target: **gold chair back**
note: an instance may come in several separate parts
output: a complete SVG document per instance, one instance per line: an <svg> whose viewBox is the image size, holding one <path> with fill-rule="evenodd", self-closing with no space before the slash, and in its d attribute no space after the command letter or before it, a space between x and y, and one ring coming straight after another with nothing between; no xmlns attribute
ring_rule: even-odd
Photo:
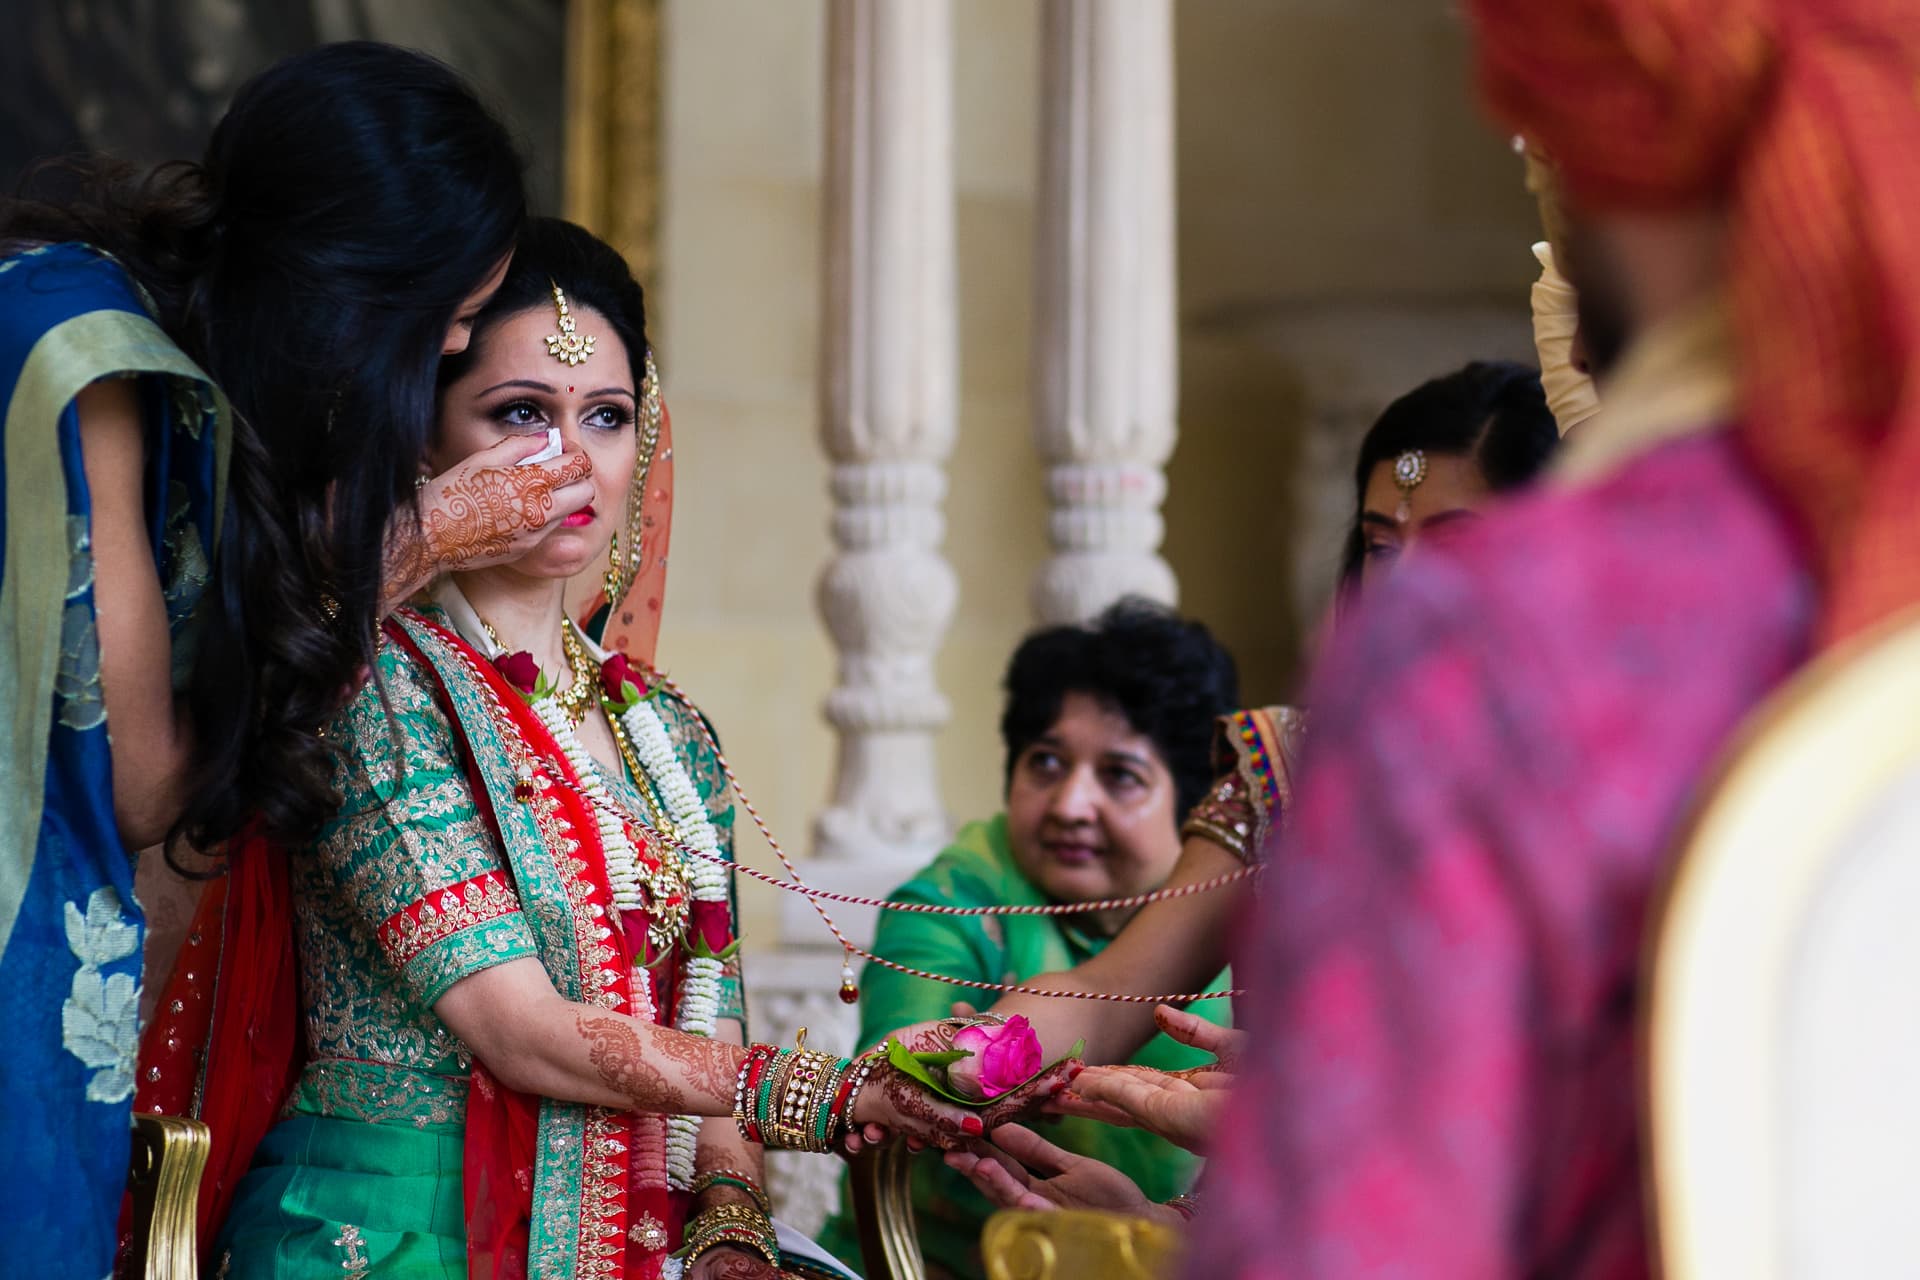
<svg viewBox="0 0 1920 1280"><path fill-rule="evenodd" d="M927 1280L926 1266L918 1245L911 1194L911 1154L903 1141L895 1140L877 1148L869 1147L851 1161L851 1195L866 1280Z"/></svg>
<svg viewBox="0 0 1920 1280"><path fill-rule="evenodd" d="M199 1185L210 1151L210 1130L198 1121L151 1114L134 1115L132 1153L128 1187L131 1197L132 1265L129 1272L146 1280L197 1280L196 1215Z"/></svg>
<svg viewBox="0 0 1920 1280"><path fill-rule="evenodd" d="M1907 1273L1920 1255L1920 1214L1913 1211L1912 1157L1920 1142L1920 1003L1914 996L1920 957L1920 613L1814 664L1754 718L1683 843L1654 929L1648 1010L1649 1152L1662 1272L1670 1280L1813 1280Z"/></svg>
<svg viewBox="0 0 1920 1280"><path fill-rule="evenodd" d="M1006 1210L990 1217L981 1240L987 1280L1076 1280L1097 1277L1101 1280L1165 1280L1177 1274L1181 1240L1175 1232L1155 1222L1112 1213L1067 1210L1044 1212Z"/></svg>

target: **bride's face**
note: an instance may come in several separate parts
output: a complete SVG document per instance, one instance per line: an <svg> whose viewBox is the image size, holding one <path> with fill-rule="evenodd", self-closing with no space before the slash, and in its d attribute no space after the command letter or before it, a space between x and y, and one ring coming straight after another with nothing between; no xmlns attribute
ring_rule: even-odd
<svg viewBox="0 0 1920 1280"><path fill-rule="evenodd" d="M594 353L579 365L569 366L547 353L546 337L557 329L554 308L540 306L507 317L490 328L467 374L444 390L430 463L434 472L443 472L474 452L514 436L542 437L549 427L558 427L565 451L588 453L593 463L594 499L587 509L563 521L514 565L522 572L539 577L570 577L605 558L611 537L624 517L627 490L636 461L638 401L627 350L614 329L596 309L573 307L579 333L595 337Z"/></svg>

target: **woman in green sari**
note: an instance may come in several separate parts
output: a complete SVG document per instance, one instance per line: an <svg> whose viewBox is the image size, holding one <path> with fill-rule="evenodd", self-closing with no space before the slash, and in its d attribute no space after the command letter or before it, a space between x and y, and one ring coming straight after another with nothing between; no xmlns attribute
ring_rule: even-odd
<svg viewBox="0 0 1920 1280"><path fill-rule="evenodd" d="M933 862L891 895L896 902L964 907L1045 905L1125 897L1160 888L1181 852L1180 821L1211 783L1214 719L1237 705L1237 681L1232 659L1202 627L1145 604L1122 603L1086 627L1055 627L1029 636L1010 660L1001 728L1006 752L1005 812L965 826ZM1034 975L1072 968L1102 951L1132 914L957 916L881 912L874 953L907 967L978 982L1018 983ZM913 1163L913 1204L922 1252L934 1276L980 1277L979 1234L994 1207L960 1174L931 1158ZM1059 1146L1121 1168L1159 1201L1188 1191L1199 1165L1192 1155L1144 1131L1070 1118L1056 1126ZM974 993L870 963L861 977L861 1044L872 1044L899 1028L947 1017L954 1002ZM1200 1066L1209 1056L1161 1034L1131 1059L1167 1071ZM844 1259L855 1261L859 1248L850 1212L843 1208L822 1239ZM1225 1025L1229 1002L1221 998L1194 1005L1194 1013ZM1205 990L1226 990L1229 975L1222 971Z"/></svg>

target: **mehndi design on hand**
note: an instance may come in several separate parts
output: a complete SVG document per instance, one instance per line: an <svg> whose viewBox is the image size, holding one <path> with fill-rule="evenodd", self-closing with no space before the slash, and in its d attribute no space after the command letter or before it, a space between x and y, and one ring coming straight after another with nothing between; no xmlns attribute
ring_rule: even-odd
<svg viewBox="0 0 1920 1280"><path fill-rule="evenodd" d="M592 462L585 453L569 453L550 463L525 466L488 465L472 458L430 482L422 491L417 524L404 510L397 516L389 538L383 578L383 600L392 607L441 574L498 562L519 549L527 534L542 531L556 518L555 491L591 476Z"/></svg>

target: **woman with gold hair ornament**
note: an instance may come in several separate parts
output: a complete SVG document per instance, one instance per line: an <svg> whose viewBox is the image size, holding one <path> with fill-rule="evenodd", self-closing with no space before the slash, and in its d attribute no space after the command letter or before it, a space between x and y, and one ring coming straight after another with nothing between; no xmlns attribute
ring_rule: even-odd
<svg viewBox="0 0 1920 1280"><path fill-rule="evenodd" d="M828 1151L865 1124L951 1147L1013 1111L973 1113L942 1103L882 1061L746 1043L729 868L733 812L717 750L698 710L664 687L648 663L669 504L667 418L645 333L642 292L615 251L572 224L540 219L523 235L505 282L441 377L439 422L424 469L504 438L526 438L593 459L593 501L515 562L447 576L384 625L372 684L329 725L342 807L314 841L288 855L284 886L235 886L251 898L292 904L278 937L261 932L213 988L189 949L148 1043L151 1053L209 1038L181 1020L215 999L204 1106L218 1144L203 1206L221 1273L249 1277L752 1277L808 1270L806 1242L772 1224L760 1169L764 1147ZM583 572L602 578L606 598L583 627L565 615L563 591ZM297 998L305 1034L294 1036L289 1011ZM950 1028L913 1047L938 1051Z"/></svg>

